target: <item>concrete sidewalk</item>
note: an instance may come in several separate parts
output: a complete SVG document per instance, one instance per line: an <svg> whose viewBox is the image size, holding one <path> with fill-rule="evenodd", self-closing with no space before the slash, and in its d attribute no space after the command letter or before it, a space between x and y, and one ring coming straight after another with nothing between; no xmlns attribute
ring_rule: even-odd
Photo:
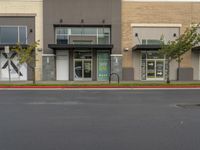
<svg viewBox="0 0 200 150"><path fill-rule="evenodd" d="M100 84L99 85L105 84L103 85L108 85L109 83L109 81L36 81L36 84L52 85L56 84L55 85L67 84L65 85L74 85L78 84L79 85L84 84L82 85L88 84L92 85L92 84L96 85ZM165 81L121 81L120 84L148 84L146 85L151 84L163 84L167 82ZM0 85L9 84L7 85L11 84L11 85L13 84L18 85L16 84L22 85L27 84L31 84L34 82L30 81L10 81L12 82L6 81L0 81ZM199 84L200 86L200 80L196 81L171 81L172 84ZM111 83L117 84L117 81L112 81Z"/></svg>

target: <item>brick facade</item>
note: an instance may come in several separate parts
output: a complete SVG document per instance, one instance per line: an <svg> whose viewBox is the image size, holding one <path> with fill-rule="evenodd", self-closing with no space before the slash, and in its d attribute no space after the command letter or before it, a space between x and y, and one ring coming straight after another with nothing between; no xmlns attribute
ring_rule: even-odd
<svg viewBox="0 0 200 150"><path fill-rule="evenodd" d="M123 67L125 68L129 68L134 66L133 63L132 50L131 48L135 45L133 41L133 33L132 29L131 24L135 23L156 24L181 24L182 26L180 29L180 34L184 32L186 28L190 26L190 24L194 23L198 23L200 20L200 3L190 2L139 2L123 1L122 6L122 50L125 48L129 48L129 51L123 51ZM193 62L192 61L192 56L191 51L190 51L185 54L183 58L184 58L181 64L181 67L192 67Z"/></svg>

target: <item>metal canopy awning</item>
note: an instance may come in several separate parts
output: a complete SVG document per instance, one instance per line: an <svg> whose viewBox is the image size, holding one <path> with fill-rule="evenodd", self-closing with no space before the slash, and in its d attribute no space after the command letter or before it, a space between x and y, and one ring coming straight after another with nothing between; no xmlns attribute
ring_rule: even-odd
<svg viewBox="0 0 200 150"><path fill-rule="evenodd" d="M9 46L10 48L11 49L17 46L17 44L0 44L0 50L4 50L5 46ZM22 44L21 47L23 48L27 48L29 46L26 44Z"/></svg>
<svg viewBox="0 0 200 150"><path fill-rule="evenodd" d="M194 51L198 52L199 51L200 53L200 46L197 46L193 48L192 47L192 51Z"/></svg>
<svg viewBox="0 0 200 150"><path fill-rule="evenodd" d="M146 51L150 51L155 50L156 51L160 49L161 49L161 45L151 45L141 44L137 44L139 45L135 45L132 49L134 51L144 51L142 50Z"/></svg>
<svg viewBox="0 0 200 150"><path fill-rule="evenodd" d="M95 50L112 50L113 46L112 44L106 45L98 45L94 44L96 45L92 44L93 45L89 44L85 45L87 44L82 45L84 44L80 45L74 44L50 44L47 46L51 49L56 50L84 50L88 49Z"/></svg>

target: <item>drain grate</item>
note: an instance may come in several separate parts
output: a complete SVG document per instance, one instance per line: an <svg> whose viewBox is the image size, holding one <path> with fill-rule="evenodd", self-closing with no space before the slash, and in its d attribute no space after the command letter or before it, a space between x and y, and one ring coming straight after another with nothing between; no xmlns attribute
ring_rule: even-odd
<svg viewBox="0 0 200 150"><path fill-rule="evenodd" d="M200 104L178 104L175 106L188 109L199 109L200 108Z"/></svg>

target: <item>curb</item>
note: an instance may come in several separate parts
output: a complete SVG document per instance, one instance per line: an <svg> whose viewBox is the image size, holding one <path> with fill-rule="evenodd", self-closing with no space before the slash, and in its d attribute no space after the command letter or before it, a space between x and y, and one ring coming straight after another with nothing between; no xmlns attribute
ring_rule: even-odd
<svg viewBox="0 0 200 150"><path fill-rule="evenodd" d="M158 88L163 89L161 88L170 89L186 89L184 88L191 89L189 88L194 89L200 89L200 86L0 86L0 89L81 89L79 88L84 89L144 89L142 88L147 89L160 89Z"/></svg>

